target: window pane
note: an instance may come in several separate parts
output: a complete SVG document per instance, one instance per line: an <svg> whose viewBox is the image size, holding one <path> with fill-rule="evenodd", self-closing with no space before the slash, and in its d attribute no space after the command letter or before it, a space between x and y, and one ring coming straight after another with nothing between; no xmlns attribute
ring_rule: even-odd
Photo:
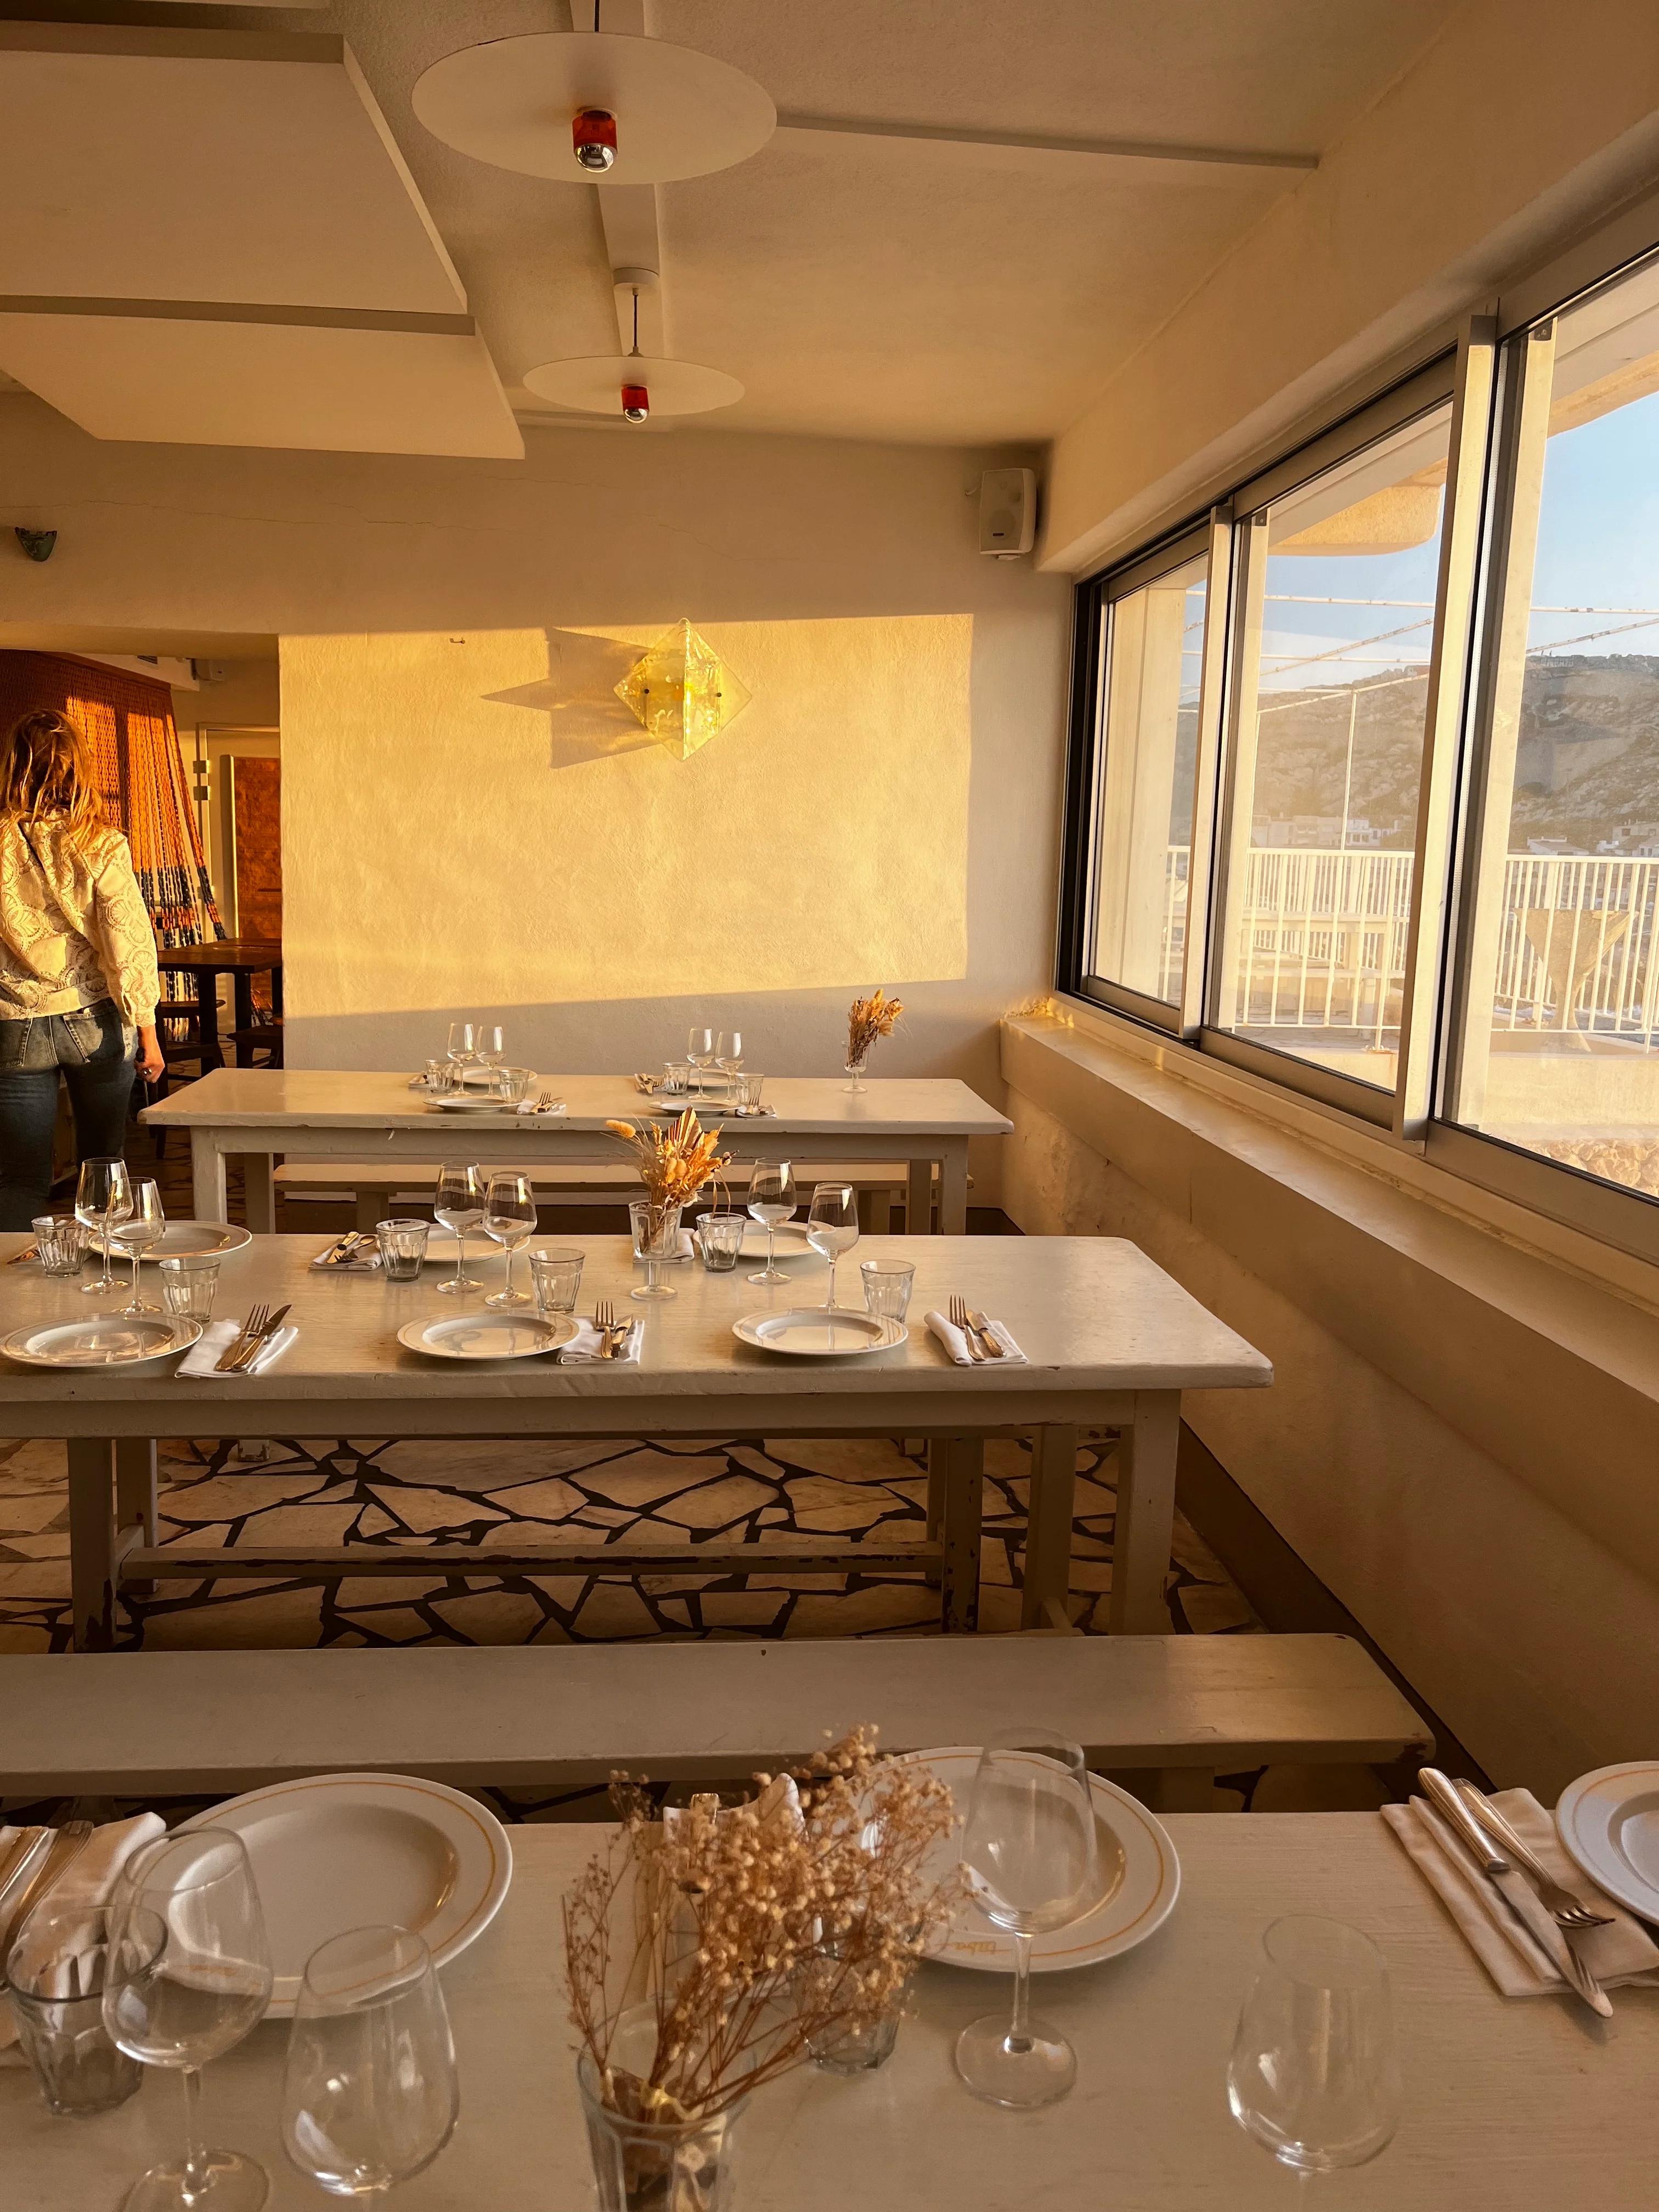
<svg viewBox="0 0 1659 2212"><path fill-rule="evenodd" d="M1505 625L1492 702L1488 848L1481 865L1455 1119L1602 1178L1659 1194L1659 948L1656 948L1656 893L1659 889L1659 265L1650 264L1557 318L1552 330L1515 344L1547 382L1547 404L1522 411L1509 585L1528 619Z"/></svg>
<svg viewBox="0 0 1659 2212"><path fill-rule="evenodd" d="M1388 1091L1395 1085L1449 424L1445 405L1358 453L1275 504L1247 531L1255 574L1242 576L1243 641L1235 738L1234 830L1218 1010L1221 1023L1243 1036Z"/></svg>
<svg viewBox="0 0 1659 2212"><path fill-rule="evenodd" d="M1171 1005L1180 1001L1195 781L1199 696L1208 563L1200 558L1112 603L1107 614L1103 754L1096 850L1095 975Z"/></svg>

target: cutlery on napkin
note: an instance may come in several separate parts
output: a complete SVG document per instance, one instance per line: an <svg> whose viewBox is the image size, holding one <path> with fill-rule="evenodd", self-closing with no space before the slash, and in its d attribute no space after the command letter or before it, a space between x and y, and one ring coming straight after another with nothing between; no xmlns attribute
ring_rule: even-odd
<svg viewBox="0 0 1659 2212"><path fill-rule="evenodd" d="M936 1310L928 1310L925 1317L927 1324L953 1363L963 1366L993 1364L969 1342L969 1336ZM1027 1364L1025 1354L1002 1322L992 1320L975 1333L990 1336L1000 1348L998 1357L1001 1364Z"/></svg>
<svg viewBox="0 0 1659 2212"><path fill-rule="evenodd" d="M1575 1933L1570 1942L1528 1887L1536 1921L1504 1892L1481 1873L1474 1851L1424 1797L1381 1808L1382 1816L1435 1892L1501 1994L1514 1998L1559 1994L1571 1986L1559 1961L1558 1943L1595 1981L1608 1988L1629 1983L1659 1987L1659 1948L1638 1921L1594 1887L1565 1852L1550 1815L1528 1790L1494 1791L1490 1801L1557 1881L1607 1915L1608 1924Z"/></svg>
<svg viewBox="0 0 1659 2212"><path fill-rule="evenodd" d="M270 1333L246 1363L221 1374L216 1364L241 1333L242 1323L234 1319L210 1323L174 1370L179 1376L198 1377L212 1374L218 1380L264 1372L285 1353L299 1334L297 1326L290 1323Z"/></svg>
<svg viewBox="0 0 1659 2212"><path fill-rule="evenodd" d="M568 1109L566 1101L544 1092L535 1101L528 1100L521 1102L515 1109L520 1117L559 1116L565 1115Z"/></svg>
<svg viewBox="0 0 1659 2212"><path fill-rule="evenodd" d="M583 1317L574 1316L578 1334L560 1349L556 1358L561 1364L590 1364L609 1357L617 1360L637 1361L644 1333L638 1316L630 1318L618 1348L608 1355L605 1350L607 1333Z"/></svg>
<svg viewBox="0 0 1659 2212"><path fill-rule="evenodd" d="M343 1269L362 1271L380 1267L380 1261L377 1238L373 1231L354 1230L342 1237L310 1262L312 1268L331 1271Z"/></svg>
<svg viewBox="0 0 1659 2212"><path fill-rule="evenodd" d="M54 1909L64 1906L94 1906L107 1901L128 1859L139 1849L165 1833L165 1822L155 1813L148 1813L94 1828L61 1867L48 1889L40 1893L33 1902L36 1906L48 1896ZM9 1999L0 1994L0 2064L15 2061L16 2031ZM0 1825L0 1863L3 1863L10 1845L23 1832Z"/></svg>

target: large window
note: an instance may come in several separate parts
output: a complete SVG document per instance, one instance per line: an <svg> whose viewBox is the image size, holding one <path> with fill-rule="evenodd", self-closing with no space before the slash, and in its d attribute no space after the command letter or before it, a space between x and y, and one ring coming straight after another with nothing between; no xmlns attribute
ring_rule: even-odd
<svg viewBox="0 0 1659 2212"><path fill-rule="evenodd" d="M1457 1170L1659 1258L1659 253L1537 319L1537 307L1469 323L1457 352L1243 485L1203 524L1083 587L1060 983L1414 1141Z"/></svg>

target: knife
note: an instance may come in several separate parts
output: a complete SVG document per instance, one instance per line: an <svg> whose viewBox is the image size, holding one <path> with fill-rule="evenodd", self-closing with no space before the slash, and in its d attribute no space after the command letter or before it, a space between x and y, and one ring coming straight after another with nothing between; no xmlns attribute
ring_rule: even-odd
<svg viewBox="0 0 1659 2212"><path fill-rule="evenodd" d="M19 1895L21 1887L52 1848L54 1832L47 1826L26 1829L13 1850L0 1881L0 1914L6 1911L9 1902Z"/></svg>
<svg viewBox="0 0 1659 2212"><path fill-rule="evenodd" d="M234 1361L231 1371L239 1372L246 1371L262 1347L279 1331L291 1309L290 1305L285 1304L272 1316L264 1329L252 1339Z"/></svg>
<svg viewBox="0 0 1659 2212"><path fill-rule="evenodd" d="M1577 1959L1554 1920L1512 1862L1496 1850L1450 1780L1437 1769L1424 1767L1417 1778L1429 1799L1513 1914L1580 1999L1603 2017L1611 2017L1613 2008L1599 1984Z"/></svg>

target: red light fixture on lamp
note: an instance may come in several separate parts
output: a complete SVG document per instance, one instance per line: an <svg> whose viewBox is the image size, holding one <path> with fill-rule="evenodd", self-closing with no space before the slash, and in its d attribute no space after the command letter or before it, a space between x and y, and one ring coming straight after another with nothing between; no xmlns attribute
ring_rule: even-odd
<svg viewBox="0 0 1659 2212"><path fill-rule="evenodd" d="M624 382L621 387L621 402L623 418L631 423L639 424L647 422L649 413L649 391L644 385Z"/></svg>
<svg viewBox="0 0 1659 2212"><path fill-rule="evenodd" d="M588 107L580 110L574 118L572 126L573 148L577 162L586 171L598 175L610 170L617 161L617 132L615 115L603 109Z"/></svg>

